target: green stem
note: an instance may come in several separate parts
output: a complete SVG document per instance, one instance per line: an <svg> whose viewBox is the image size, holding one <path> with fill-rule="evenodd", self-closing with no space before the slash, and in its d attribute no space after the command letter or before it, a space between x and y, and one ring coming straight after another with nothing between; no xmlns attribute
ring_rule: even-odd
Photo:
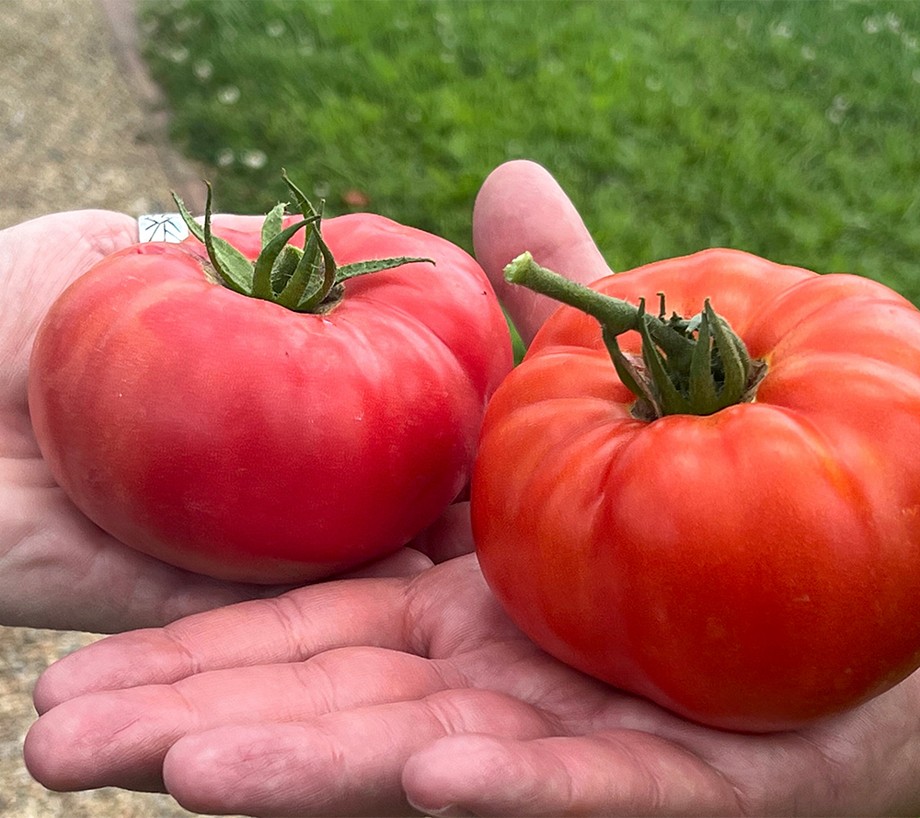
<svg viewBox="0 0 920 818"><path fill-rule="evenodd" d="M302 219L283 229L284 205L278 205L267 214L261 230L261 252L253 263L229 243L213 234L211 227L212 209L212 187L207 184L207 200L203 226L197 223L179 198L173 194L178 209L193 236L204 244L217 279L223 285L242 295L269 301L297 312L325 313L334 307L344 296L344 281L355 276L368 274L415 262L435 263L430 259L414 257L384 258L353 263L339 267L321 235L322 206L317 210L282 171L283 178L299 207ZM308 234L303 250L288 243L302 228L307 228Z"/></svg>
<svg viewBox="0 0 920 818"><path fill-rule="evenodd" d="M640 312L638 308L624 301L610 298L559 275L537 264L529 252L525 252L511 261L504 269L505 279L511 283L518 284L580 310L596 318L614 336L637 328Z"/></svg>
<svg viewBox="0 0 920 818"><path fill-rule="evenodd" d="M528 252L513 260L505 269L505 279L590 314L601 323L603 340L621 381L638 397L633 410L635 415L647 420L671 414L708 415L735 404L753 400L759 383L766 371L765 363L751 360L744 344L725 320L714 311L707 298L701 314L689 319L673 316L665 320L664 297L661 293L661 314L657 316L646 314L643 302L636 306L600 293L563 277L537 264ZM623 353L617 337L631 330L639 331L642 340L641 357Z"/></svg>
<svg viewBox="0 0 920 818"><path fill-rule="evenodd" d="M640 321L644 321L656 343L660 345L668 355L682 357L690 352L688 340L668 323L625 301L611 298L572 281L536 263L529 252L525 252L511 261L504 271L506 280L523 286L581 310L595 318L604 326L606 332L615 336L630 330L638 330Z"/></svg>

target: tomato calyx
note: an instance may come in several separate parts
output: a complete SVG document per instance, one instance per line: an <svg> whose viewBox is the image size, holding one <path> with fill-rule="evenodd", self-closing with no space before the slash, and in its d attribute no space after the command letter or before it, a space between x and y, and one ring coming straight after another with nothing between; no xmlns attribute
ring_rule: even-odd
<svg viewBox="0 0 920 818"><path fill-rule="evenodd" d="M664 294L659 294L660 304L658 316L646 312L644 299L636 306L585 287L537 264L530 253L524 253L513 260L504 270L506 281L523 286L583 311L600 321L603 340L620 380L638 397L632 411L637 419L650 420L673 414L710 415L730 406L754 400L757 388L766 373L766 363L750 357L744 343L723 317L716 313L706 298L702 312L689 318L666 312ZM642 340L640 355L623 352L617 337L629 331L638 331Z"/></svg>
<svg viewBox="0 0 920 818"><path fill-rule="evenodd" d="M173 198L181 216L191 232L205 247L217 281L229 289L246 296L269 301L297 312L321 314L328 312L340 302L344 295L344 282L348 279L417 262L435 263L431 258L399 257L368 260L339 266L321 234L322 206L317 210L297 186L282 171L282 177L289 189L301 213L301 219L284 228L287 203L279 203L266 216L261 229L261 250L254 263L227 241L214 235L211 225L212 215L212 187L207 183L207 197L203 225L198 224L179 197L173 192ZM301 228L308 230L303 249L288 243Z"/></svg>

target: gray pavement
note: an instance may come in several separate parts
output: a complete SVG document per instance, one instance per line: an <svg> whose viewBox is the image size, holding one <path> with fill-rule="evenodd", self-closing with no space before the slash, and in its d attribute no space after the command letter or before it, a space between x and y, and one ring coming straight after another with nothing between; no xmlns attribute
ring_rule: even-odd
<svg viewBox="0 0 920 818"><path fill-rule="evenodd" d="M155 87L150 83L135 52L132 0L0 0L0 229L46 213L77 208L105 208L135 215L169 208L169 190L176 189L196 210L201 208L194 182L201 176L170 149L166 141L166 120ZM0 628L0 816L7 818L175 818L191 815L165 796L104 789L88 793L50 793L29 778L21 759L22 738L34 718L30 689L40 671L57 658L97 638L90 634L62 633L21 628Z"/></svg>

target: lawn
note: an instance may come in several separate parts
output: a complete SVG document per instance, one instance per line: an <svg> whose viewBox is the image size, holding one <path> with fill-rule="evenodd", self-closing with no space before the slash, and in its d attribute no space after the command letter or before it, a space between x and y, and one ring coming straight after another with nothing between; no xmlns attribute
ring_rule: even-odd
<svg viewBox="0 0 920 818"><path fill-rule="evenodd" d="M613 268L620 269L710 246L732 246L821 271L849 271L880 279L920 304L920 152L920 2L781 2L497 0L284 0L147 0L140 8L148 64L169 99L175 144L208 168L220 210L263 213L285 193L278 174L282 165L334 213L367 208L470 246L470 211L477 189L489 170L509 158L527 157L545 164L569 191Z"/></svg>

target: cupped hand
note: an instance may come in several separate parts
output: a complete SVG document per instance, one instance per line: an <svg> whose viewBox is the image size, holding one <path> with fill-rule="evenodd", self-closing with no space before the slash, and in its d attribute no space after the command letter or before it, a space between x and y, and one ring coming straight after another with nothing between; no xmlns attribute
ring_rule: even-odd
<svg viewBox="0 0 920 818"><path fill-rule="evenodd" d="M920 808L920 673L857 709L794 733L748 736L703 728L571 670L540 651L507 619L484 583L473 554L465 507L458 503L418 544L434 556L453 559L411 576L331 582L188 617L165 627L124 634L94 644L52 666L36 685L35 700L41 716L28 736L25 753L29 769L46 786L65 790L109 785L167 791L190 810L260 815L403 814L416 808L434 814L531 815L586 814L916 814ZM531 163L513 162L494 171L479 195L474 221L476 252L527 340L553 307L528 294L502 290L501 267L523 250L531 250L539 262L585 282L608 272L573 207L546 171Z"/></svg>
<svg viewBox="0 0 920 818"><path fill-rule="evenodd" d="M55 484L41 456L32 431L27 402L27 372L33 337L48 308L65 287L102 257L137 241L137 222L126 215L105 211L77 211L46 216L0 231L0 624L109 632L164 623L190 613L249 598L277 594L283 589L218 582L171 566L123 546L85 518ZM431 564L422 554L407 549L379 564L365 568L364 573L397 574L414 571ZM223 217L230 227L244 227L252 217Z"/></svg>
<svg viewBox="0 0 920 818"><path fill-rule="evenodd" d="M506 619L484 582L474 556L466 554L409 578L348 580L295 590L275 599L250 602L190 617L165 628L112 636L62 660L43 675L34 694L41 716L28 735L24 752L29 769L45 786L63 790L107 786L168 791L186 808L202 812L262 815L407 814L413 807L434 814L527 815L596 814L916 814L920 801L915 771L920 760L920 676L913 677L863 707L800 732L754 736L726 733L697 726L573 671L541 652Z"/></svg>
<svg viewBox="0 0 920 818"><path fill-rule="evenodd" d="M49 215L0 231L0 558L0 624L107 632L163 624L188 614L245 599L275 595L285 589L217 581L176 568L123 546L81 515L56 484L41 456L30 425L26 390L29 359L33 338L48 308L67 285L104 256L138 241L136 220L123 214L97 210ZM562 272L572 272L555 253L554 247L576 246L596 267L574 272L584 280L597 277L603 264L574 208L545 170L522 161L499 168L483 188L478 209L477 245L498 288L507 288L500 276L503 264L525 249L533 249L547 264L558 261ZM458 541L442 535L458 512L451 509L410 548L359 570L356 575L399 575L418 571L432 564L423 550L437 561L455 555L446 544ZM507 297L527 340L552 306L546 300L512 292ZM232 241L234 234L249 235L261 217L216 215L215 228ZM545 236L549 223L558 231L552 243ZM495 223L507 223L508 230L494 232ZM520 208L508 195L520 196Z"/></svg>

